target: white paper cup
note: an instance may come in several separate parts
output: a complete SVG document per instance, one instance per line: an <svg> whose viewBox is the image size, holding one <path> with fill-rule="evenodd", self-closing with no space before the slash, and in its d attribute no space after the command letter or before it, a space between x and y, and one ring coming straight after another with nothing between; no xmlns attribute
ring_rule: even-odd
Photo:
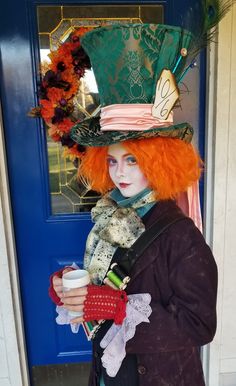
<svg viewBox="0 0 236 386"><path fill-rule="evenodd" d="M80 288L85 286L89 284L90 282L90 277L88 271L80 269L76 270L70 271L64 274L63 273L62 279L63 291L66 292L72 289L76 288ZM69 311L69 315L74 317L83 315L83 312L79 311Z"/></svg>
<svg viewBox="0 0 236 386"><path fill-rule="evenodd" d="M76 269L78 270L73 270L63 274L62 281L63 288L68 289L84 287L90 283L90 279L88 271L81 269Z"/></svg>

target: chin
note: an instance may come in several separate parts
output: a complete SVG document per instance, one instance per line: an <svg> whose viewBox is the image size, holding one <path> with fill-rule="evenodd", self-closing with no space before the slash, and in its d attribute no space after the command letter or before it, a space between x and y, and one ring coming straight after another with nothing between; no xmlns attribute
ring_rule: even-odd
<svg viewBox="0 0 236 386"><path fill-rule="evenodd" d="M134 196L140 193L144 188L138 190L134 190L134 189L130 187L122 189L123 188L118 187L118 188L120 192L125 198L129 198Z"/></svg>

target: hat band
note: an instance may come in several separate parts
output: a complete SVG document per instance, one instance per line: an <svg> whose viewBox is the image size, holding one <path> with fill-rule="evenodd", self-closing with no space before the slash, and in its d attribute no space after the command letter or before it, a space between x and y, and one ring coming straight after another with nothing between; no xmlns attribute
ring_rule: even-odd
<svg viewBox="0 0 236 386"><path fill-rule="evenodd" d="M167 127L173 125L173 112L170 113L167 120L163 120L156 118L152 116L152 104L114 104L101 108L101 116L100 121L101 131L143 131L159 127Z"/></svg>

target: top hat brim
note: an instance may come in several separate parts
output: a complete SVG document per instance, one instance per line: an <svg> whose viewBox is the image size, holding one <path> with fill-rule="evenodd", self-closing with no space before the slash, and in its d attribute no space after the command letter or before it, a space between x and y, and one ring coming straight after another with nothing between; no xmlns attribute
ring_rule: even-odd
<svg viewBox="0 0 236 386"><path fill-rule="evenodd" d="M174 124L170 126L153 128L143 131L135 131L135 129L130 131L101 131L100 122L100 117L91 117L93 118L88 118L76 124L71 130L70 135L73 140L77 143L84 146L94 147L107 146L128 140L133 139L138 139L156 137L164 137L175 138L180 139L190 144L193 136L193 129L189 123Z"/></svg>

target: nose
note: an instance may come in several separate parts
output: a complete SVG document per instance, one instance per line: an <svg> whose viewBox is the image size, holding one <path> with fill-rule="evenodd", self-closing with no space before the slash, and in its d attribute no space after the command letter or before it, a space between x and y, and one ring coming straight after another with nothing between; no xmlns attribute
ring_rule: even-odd
<svg viewBox="0 0 236 386"><path fill-rule="evenodd" d="M117 163L116 175L118 178L123 176L125 175L124 164L123 160L119 161Z"/></svg>

